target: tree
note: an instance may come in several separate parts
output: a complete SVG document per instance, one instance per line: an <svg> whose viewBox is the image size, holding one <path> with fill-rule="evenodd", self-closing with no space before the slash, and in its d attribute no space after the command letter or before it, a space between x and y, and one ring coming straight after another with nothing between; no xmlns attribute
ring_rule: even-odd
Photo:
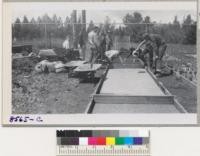
<svg viewBox="0 0 200 156"><path fill-rule="evenodd" d="M23 18L23 22L21 23L29 23L28 19L25 15Z"/></svg>
<svg viewBox="0 0 200 156"><path fill-rule="evenodd" d="M12 33L13 40L14 38L19 39L21 36L20 37L21 33L21 22L19 18L17 18L13 25L12 30L13 30Z"/></svg>
<svg viewBox="0 0 200 156"><path fill-rule="evenodd" d="M72 36L72 32L73 30L70 18L67 16L65 19L64 25L65 29L65 36L68 36L66 35L71 36Z"/></svg>
<svg viewBox="0 0 200 156"><path fill-rule="evenodd" d="M32 38L37 38L39 36L38 31L39 33L37 23L35 19L33 17L30 21L29 29L30 35L29 34L30 38L34 39Z"/></svg>
<svg viewBox="0 0 200 156"><path fill-rule="evenodd" d="M150 17L148 16L147 15L144 19L144 23L151 23Z"/></svg>
<svg viewBox="0 0 200 156"><path fill-rule="evenodd" d="M141 34L145 32L145 25L141 25L143 24L143 19L142 15L138 12L134 12L131 16L130 14L125 15L125 18L124 16L123 21L125 25L127 30L126 30L131 36L130 35L131 41L133 41L137 42L141 40L141 36L142 36Z"/></svg>
<svg viewBox="0 0 200 156"><path fill-rule="evenodd" d="M37 22L37 37L41 38L44 34L44 25L42 25L42 20L40 16L37 18L36 24Z"/></svg>
<svg viewBox="0 0 200 156"><path fill-rule="evenodd" d="M180 21L179 23L178 19L176 15L174 18L173 24L180 27Z"/></svg>
<svg viewBox="0 0 200 156"><path fill-rule="evenodd" d="M111 20L109 16L106 16L104 23L104 29L107 33L107 31L112 31L110 30L111 28L110 29L111 25Z"/></svg>
<svg viewBox="0 0 200 156"><path fill-rule="evenodd" d="M58 24L58 19L55 13L52 18L52 22L56 24L57 22Z"/></svg>
<svg viewBox="0 0 200 156"><path fill-rule="evenodd" d="M145 31L148 32L150 31L150 28L151 24L150 26L151 20L149 16L147 16L144 18L144 19L143 23L144 21L145 25L141 27L143 27L145 26Z"/></svg>
<svg viewBox="0 0 200 156"><path fill-rule="evenodd" d="M48 14L44 14L42 17L42 22L48 24L48 23L52 23L52 21L50 17L49 18Z"/></svg>
<svg viewBox="0 0 200 156"><path fill-rule="evenodd" d="M196 44L196 24L192 19L190 13L189 16L188 14L186 18L183 22L183 26L182 29L184 34L183 43L188 44Z"/></svg>
<svg viewBox="0 0 200 156"><path fill-rule="evenodd" d="M186 19L183 21L183 22L184 25L188 25L192 24L193 20L192 21L191 15L187 15Z"/></svg>
<svg viewBox="0 0 200 156"><path fill-rule="evenodd" d="M28 39L30 36L30 32L29 34L30 30L30 27L28 19L25 15L23 18L23 19L21 31L21 35L22 39Z"/></svg>
<svg viewBox="0 0 200 156"><path fill-rule="evenodd" d="M94 27L94 22L91 20L87 29L87 32L90 32Z"/></svg>
<svg viewBox="0 0 200 156"><path fill-rule="evenodd" d="M37 19L37 23L39 24L42 23L42 20L39 16Z"/></svg>
<svg viewBox="0 0 200 156"><path fill-rule="evenodd" d="M33 17L30 22L32 24L36 24L36 21Z"/></svg>

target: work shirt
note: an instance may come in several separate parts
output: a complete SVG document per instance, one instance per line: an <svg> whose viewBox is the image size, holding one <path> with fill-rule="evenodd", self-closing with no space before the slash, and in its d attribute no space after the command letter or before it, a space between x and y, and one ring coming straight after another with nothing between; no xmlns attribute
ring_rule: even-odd
<svg viewBox="0 0 200 156"><path fill-rule="evenodd" d="M96 48L96 47L98 44L98 36L96 32L92 31L90 33L89 31L88 37L88 41L90 46L94 48Z"/></svg>
<svg viewBox="0 0 200 156"><path fill-rule="evenodd" d="M159 47L164 44L165 44L165 41L160 35L156 34L150 34L149 37L150 37L150 41L151 41L158 47Z"/></svg>

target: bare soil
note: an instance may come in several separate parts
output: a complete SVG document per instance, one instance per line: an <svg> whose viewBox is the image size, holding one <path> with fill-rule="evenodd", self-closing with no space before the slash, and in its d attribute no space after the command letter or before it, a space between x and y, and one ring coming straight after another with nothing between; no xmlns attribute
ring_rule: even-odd
<svg viewBox="0 0 200 156"><path fill-rule="evenodd" d="M21 114L57 114L80 113L84 113L85 110L90 100L90 95L94 92L95 84L90 82L86 83L81 83L79 79L75 78L69 78L67 73L46 73L38 74L40 73L35 73L33 69L35 64L39 60L29 59L23 60L13 61L13 74L12 85L13 83L12 90L12 113Z"/></svg>
<svg viewBox="0 0 200 156"><path fill-rule="evenodd" d="M175 76L173 74L172 76L162 77L157 79L162 82L166 88L170 91L171 94L175 96L181 105L186 109L188 113L196 113L197 111L197 88L191 85L190 84L183 80L177 80Z"/></svg>

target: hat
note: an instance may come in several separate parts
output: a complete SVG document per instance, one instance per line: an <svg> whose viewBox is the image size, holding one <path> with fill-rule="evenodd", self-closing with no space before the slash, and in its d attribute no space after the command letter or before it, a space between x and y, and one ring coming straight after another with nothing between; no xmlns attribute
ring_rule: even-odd
<svg viewBox="0 0 200 156"><path fill-rule="evenodd" d="M148 33L144 33L146 34L143 34L143 39L148 40L150 39L150 37Z"/></svg>
<svg viewBox="0 0 200 156"><path fill-rule="evenodd" d="M99 27L95 25L94 28L94 29L98 29Z"/></svg>

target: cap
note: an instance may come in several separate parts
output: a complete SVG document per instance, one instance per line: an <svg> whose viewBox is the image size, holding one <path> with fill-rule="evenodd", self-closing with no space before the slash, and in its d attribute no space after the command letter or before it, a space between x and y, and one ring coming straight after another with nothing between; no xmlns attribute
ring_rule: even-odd
<svg viewBox="0 0 200 156"><path fill-rule="evenodd" d="M143 39L148 40L150 39L150 37L148 33L144 33L146 34L143 34Z"/></svg>

